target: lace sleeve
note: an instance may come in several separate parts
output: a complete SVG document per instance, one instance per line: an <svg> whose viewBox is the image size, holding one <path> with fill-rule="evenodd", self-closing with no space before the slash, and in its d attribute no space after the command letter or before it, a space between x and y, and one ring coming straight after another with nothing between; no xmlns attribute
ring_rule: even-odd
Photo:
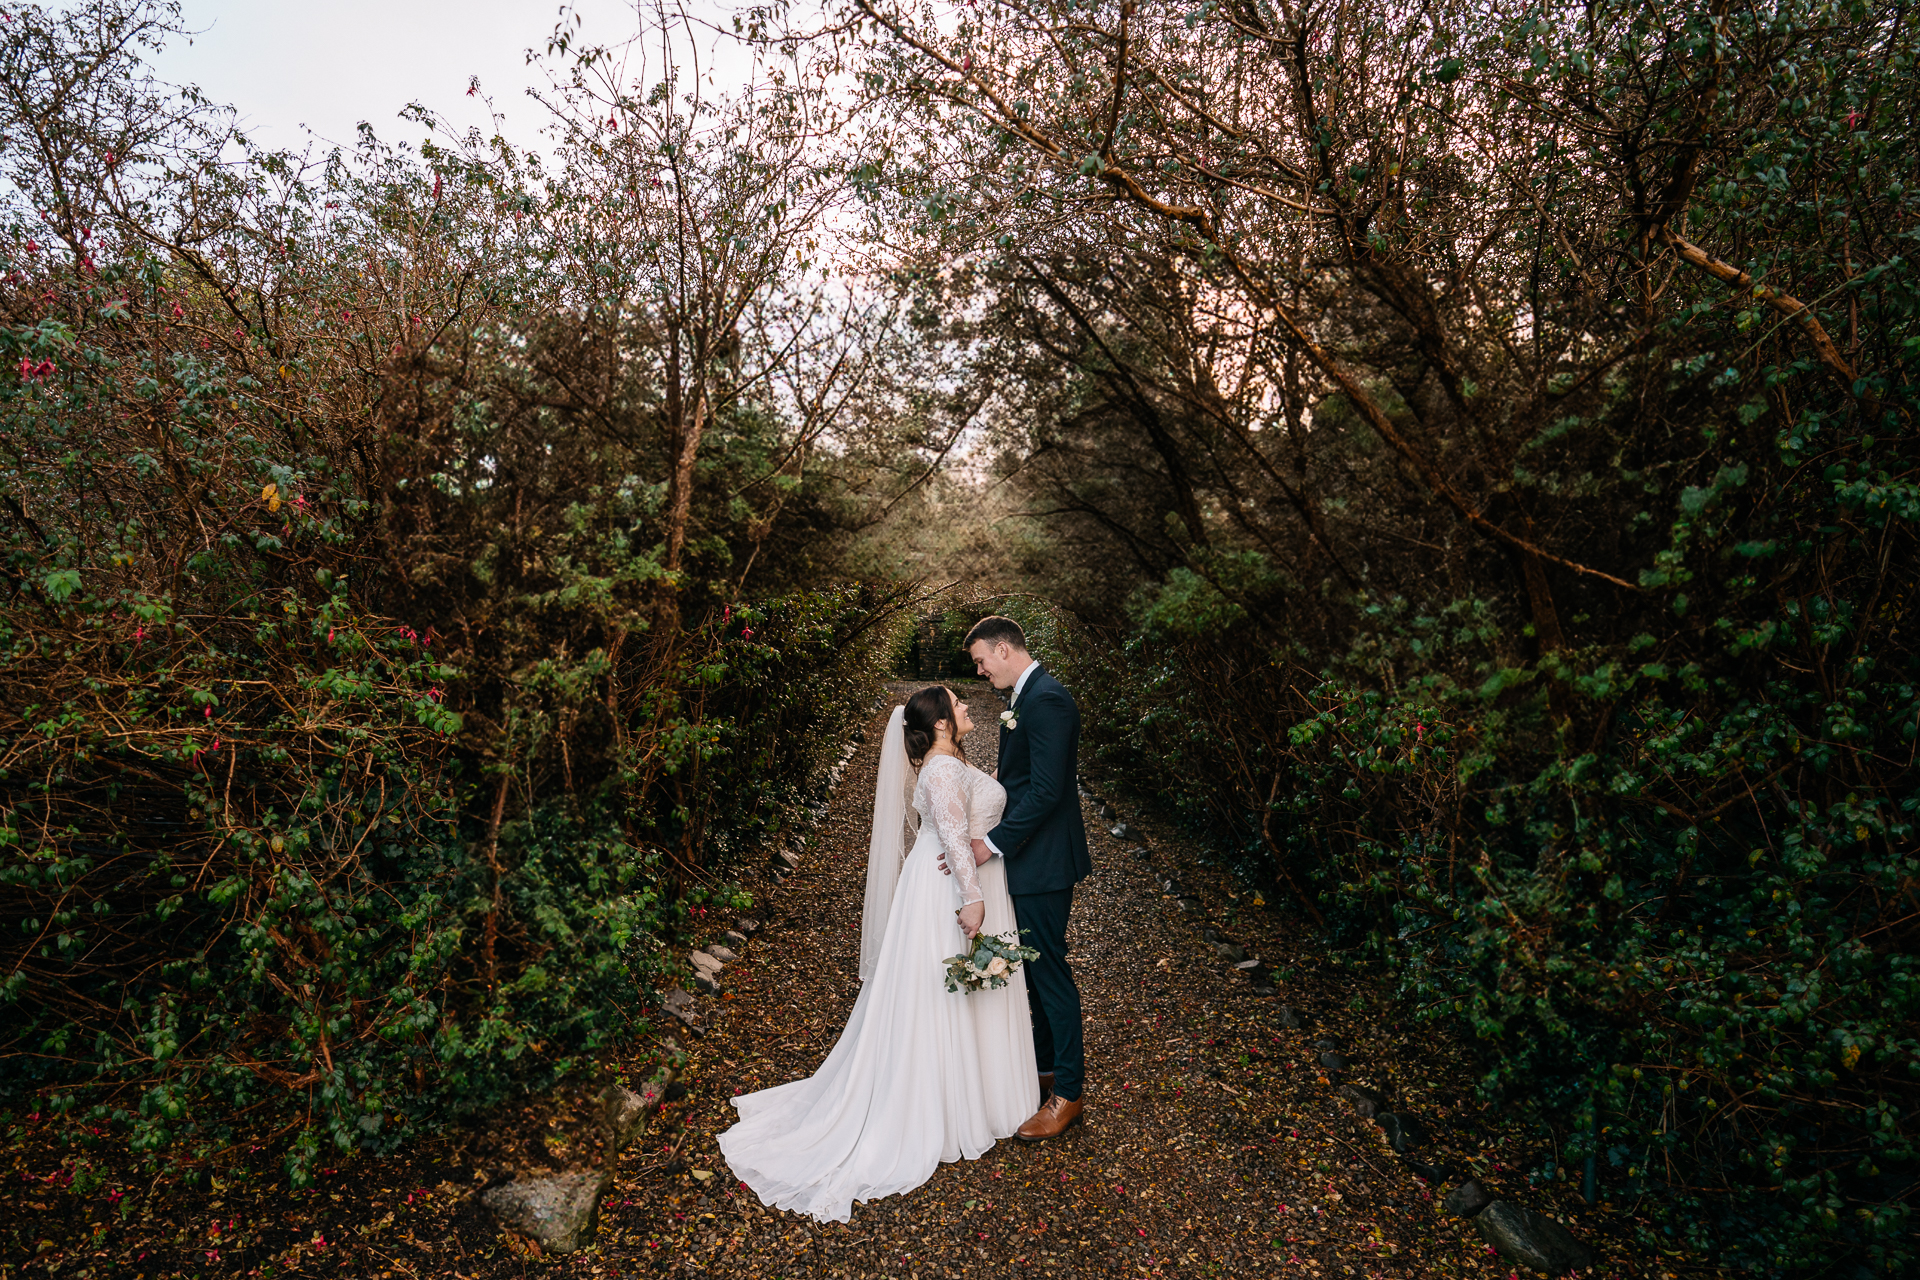
<svg viewBox="0 0 1920 1280"><path fill-rule="evenodd" d="M953 765L922 772L927 790L927 815L935 828L946 856L947 864L960 888L963 906L984 900L971 847L963 771L964 765Z"/></svg>

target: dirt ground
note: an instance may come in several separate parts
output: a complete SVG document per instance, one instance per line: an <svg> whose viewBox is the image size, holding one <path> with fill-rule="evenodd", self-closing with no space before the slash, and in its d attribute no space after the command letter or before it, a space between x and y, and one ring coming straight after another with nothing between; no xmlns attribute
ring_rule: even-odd
<svg viewBox="0 0 1920 1280"><path fill-rule="evenodd" d="M747 1277L1122 1276L1509 1276L1469 1224L1437 1215L1447 1183L1425 1183L1388 1149L1377 1128L1336 1097L1314 1042L1330 1038L1359 1080L1423 1119L1435 1139L1423 1162L1479 1171L1495 1192L1570 1218L1580 1202L1565 1187L1514 1185L1531 1143L1518 1126L1490 1119L1467 1100L1472 1074L1465 1054L1381 1003L1373 983L1316 951L1290 921L1194 862L1190 845L1150 830L1113 838L1093 796L1085 801L1096 871L1075 897L1069 952L1083 996L1088 1050L1087 1119L1059 1140L1031 1147L1008 1140L980 1160L947 1165L913 1194L856 1207L851 1223L823 1225L766 1208L729 1176L712 1139L733 1120L729 1097L807 1075L826 1055L858 992L854 965L881 713L875 716L800 870L765 903L766 928L726 975L724 1008L694 1047L693 1092L681 1111L686 1172L634 1174L604 1224L607 1273ZM1267 962L1280 991L1266 997L1200 936L1209 922ZM983 727L995 723L1000 704L985 686L963 686ZM966 744L974 764L992 768L993 734L985 728ZM1603 1273L1637 1274L1619 1249ZM1283 1003L1304 1016L1300 1030L1280 1026ZM1174 875L1192 910L1161 888ZM1574 1228L1604 1250L1590 1226Z"/></svg>
<svg viewBox="0 0 1920 1280"><path fill-rule="evenodd" d="M946 1165L914 1193L856 1207L851 1223L824 1225L765 1208L729 1174L713 1140L732 1120L731 1096L810 1074L830 1048L857 994L858 927L882 709L875 714L794 874L749 881L763 929L721 977L722 997L701 999L705 1027L677 1033L688 1055L683 1085L623 1163L602 1212L597 1248L548 1258L504 1240L476 1206L453 1139L423 1143L395 1158L354 1160L303 1193L236 1157L225 1166L146 1181L101 1165L78 1186L45 1133L17 1123L0 1168L0 1276L408 1276L479 1280L522 1275L723 1277L1196 1276L1508 1277L1515 1271L1465 1222L1440 1216L1436 1204L1451 1183L1472 1173L1496 1195L1560 1217L1604 1259L1593 1274L1661 1275L1664 1260L1626 1247L1627 1212L1586 1208L1567 1183L1527 1184L1549 1141L1517 1113L1474 1103L1467 1050L1384 999L1382 983L1316 946L1296 920L1204 865L1192 844L1119 807L1118 819L1100 817L1098 795L1085 800L1096 871L1076 895L1069 944L1086 1011L1086 1120L1059 1140L1031 1147L1007 1140L979 1160ZM1344 1081L1367 1085L1422 1122L1432 1139L1412 1156L1434 1180L1424 1181L1334 1089ZM1279 991L1265 995L1201 936L1209 924L1262 960ZM984 685L963 686L983 730L968 745L974 763L991 768L999 701ZM620 1068L640 1078L657 1046L637 1045ZM1348 1062L1336 1077L1320 1066L1321 1040Z"/></svg>

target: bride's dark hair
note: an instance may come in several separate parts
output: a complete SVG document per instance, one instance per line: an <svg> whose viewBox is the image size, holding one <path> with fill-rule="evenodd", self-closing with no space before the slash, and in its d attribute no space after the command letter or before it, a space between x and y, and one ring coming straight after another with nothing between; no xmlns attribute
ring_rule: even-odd
<svg viewBox="0 0 1920 1280"><path fill-rule="evenodd" d="M905 745L909 760L916 769L920 767L936 741L935 724L944 719L951 728L957 727L957 717L950 691L942 685L932 685L917 691L905 703L903 720ZM953 739L953 747L964 757L964 750L957 736Z"/></svg>

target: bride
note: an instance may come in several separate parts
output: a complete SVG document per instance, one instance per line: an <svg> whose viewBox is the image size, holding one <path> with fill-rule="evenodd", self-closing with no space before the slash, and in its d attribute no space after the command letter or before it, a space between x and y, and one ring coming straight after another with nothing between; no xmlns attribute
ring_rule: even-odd
<svg viewBox="0 0 1920 1280"><path fill-rule="evenodd" d="M943 686L929 686L893 710L881 748L862 929L860 975L864 984L838 1042L812 1077L732 1099L741 1119L717 1139L733 1173L767 1204L829 1221L847 1221L853 1202L902 1193L926 1183L940 1163L975 1158L1018 1129L1037 1107L1039 1089L1023 970L1015 969L1005 987L958 994L946 990L944 961L979 933L1008 934L1017 929L1000 858L975 866L970 843L998 824L1007 794L997 781L967 763L960 742L974 725L967 706ZM936 865L944 848L950 878Z"/></svg>

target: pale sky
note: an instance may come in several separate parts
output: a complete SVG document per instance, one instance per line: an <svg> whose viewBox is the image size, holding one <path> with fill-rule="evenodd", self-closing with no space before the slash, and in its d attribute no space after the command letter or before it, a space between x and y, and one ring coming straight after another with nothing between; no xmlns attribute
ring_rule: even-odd
<svg viewBox="0 0 1920 1280"><path fill-rule="evenodd" d="M420 130L395 118L407 102L417 100L449 119L463 133L468 125L488 127L479 99L467 97L469 78L476 75L506 120L506 136L522 146L539 146L544 110L523 95L526 85L546 82L537 68L526 65L526 50L544 51L562 5L553 0L181 0L186 25L202 34L173 43L155 62L156 73L172 83L197 84L210 99L239 108L243 128L261 145L303 149L306 126L324 141L351 144L363 119L385 140L419 142ZM576 0L567 7L585 20L581 35L587 42L616 43L638 30L634 0ZM703 75L711 68L713 87L731 92L751 74L751 58L730 40L706 35L700 59ZM684 0L688 11L728 30L735 0Z"/></svg>

